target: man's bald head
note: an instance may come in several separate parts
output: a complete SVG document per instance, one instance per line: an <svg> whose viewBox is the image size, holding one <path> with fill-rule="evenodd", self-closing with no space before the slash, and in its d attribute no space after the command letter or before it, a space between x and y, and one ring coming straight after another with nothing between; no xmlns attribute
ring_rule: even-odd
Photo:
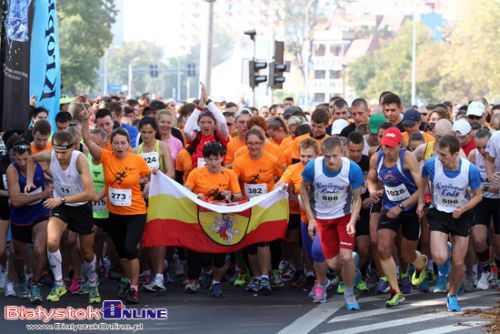
<svg viewBox="0 0 500 334"><path fill-rule="evenodd" d="M453 135L453 125L449 120L445 119L441 119L436 122L436 123L434 127L433 132L436 136L438 136L442 137L446 135Z"/></svg>

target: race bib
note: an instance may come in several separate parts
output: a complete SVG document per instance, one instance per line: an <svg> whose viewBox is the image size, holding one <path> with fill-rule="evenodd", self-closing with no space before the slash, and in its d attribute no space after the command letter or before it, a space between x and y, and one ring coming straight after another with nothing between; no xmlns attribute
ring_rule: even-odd
<svg viewBox="0 0 500 334"><path fill-rule="evenodd" d="M107 210L107 202L106 198L104 198L98 201L94 204L93 205L93 211L98 212L106 212Z"/></svg>
<svg viewBox="0 0 500 334"><path fill-rule="evenodd" d="M251 198L262 195L267 193L267 184L246 184L245 182L244 187L247 198Z"/></svg>
<svg viewBox="0 0 500 334"><path fill-rule="evenodd" d="M130 189L116 189L109 187L109 198L111 202L114 206L131 206L132 200L132 190Z"/></svg>
<svg viewBox="0 0 500 334"><path fill-rule="evenodd" d="M410 197L410 194L405 184L404 183L394 187L385 186L385 192L388 199L392 202L399 202L404 200Z"/></svg>
<svg viewBox="0 0 500 334"><path fill-rule="evenodd" d="M197 167L204 167L206 164L205 159L203 157L199 157L197 160Z"/></svg>
<svg viewBox="0 0 500 334"><path fill-rule="evenodd" d="M42 187L39 187L34 190L28 193L29 196L35 195L43 192ZM34 202L29 203L26 205L34 205L38 204L42 202L41 198L40 200L38 200Z"/></svg>
<svg viewBox="0 0 500 334"><path fill-rule="evenodd" d="M2 174L3 183L5 191L6 190L8 190L8 185L7 176L6 174Z"/></svg>
<svg viewBox="0 0 500 334"><path fill-rule="evenodd" d="M144 159L148 165L151 170L154 168L159 168L160 162L160 158L158 152L149 152L147 153L141 153L141 155Z"/></svg>
<svg viewBox="0 0 500 334"><path fill-rule="evenodd" d="M69 185L57 183L55 183L54 188L56 192L59 197L65 197L73 195L78 193L78 187L75 185Z"/></svg>
<svg viewBox="0 0 500 334"><path fill-rule="evenodd" d="M342 193L338 192L339 193L331 192L327 192L323 193L316 193L315 199L317 203L323 206L334 206L340 203L345 202L345 199L346 193Z"/></svg>

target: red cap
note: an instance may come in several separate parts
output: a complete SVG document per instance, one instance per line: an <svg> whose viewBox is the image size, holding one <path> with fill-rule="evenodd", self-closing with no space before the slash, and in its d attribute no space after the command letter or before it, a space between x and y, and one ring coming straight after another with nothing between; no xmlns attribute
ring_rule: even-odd
<svg viewBox="0 0 500 334"><path fill-rule="evenodd" d="M397 146L401 143L402 135L400 131L397 127L390 127L384 131L380 144L392 147L396 147Z"/></svg>

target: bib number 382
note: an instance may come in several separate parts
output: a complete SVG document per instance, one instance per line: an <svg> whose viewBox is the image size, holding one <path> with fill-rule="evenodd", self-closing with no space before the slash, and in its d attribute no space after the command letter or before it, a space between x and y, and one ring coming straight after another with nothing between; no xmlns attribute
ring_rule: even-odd
<svg viewBox="0 0 500 334"><path fill-rule="evenodd" d="M109 190L109 199L111 203L115 206L131 206L132 202L132 193L131 189L115 189L110 187Z"/></svg>

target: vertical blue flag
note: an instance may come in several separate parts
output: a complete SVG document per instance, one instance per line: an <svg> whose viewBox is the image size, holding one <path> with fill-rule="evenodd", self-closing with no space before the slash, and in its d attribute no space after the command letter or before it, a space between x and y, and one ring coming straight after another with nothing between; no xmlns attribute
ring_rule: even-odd
<svg viewBox="0 0 500 334"><path fill-rule="evenodd" d="M59 111L59 106L61 83L61 76L60 59L57 18L56 0L35 0L35 6L31 37L30 81L30 97L35 96L37 100L37 106L44 106L49 112L48 119L52 126L53 131L56 129L55 116Z"/></svg>

